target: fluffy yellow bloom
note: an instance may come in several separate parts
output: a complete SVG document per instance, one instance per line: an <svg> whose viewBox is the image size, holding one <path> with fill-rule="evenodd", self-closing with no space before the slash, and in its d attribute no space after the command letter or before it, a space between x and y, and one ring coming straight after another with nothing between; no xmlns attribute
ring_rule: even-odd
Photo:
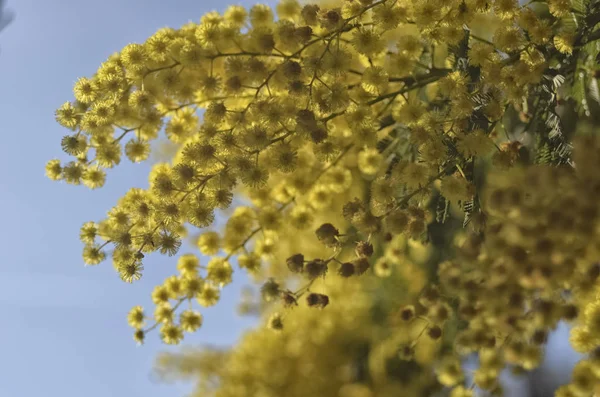
<svg viewBox="0 0 600 397"><path fill-rule="evenodd" d="M209 261L207 265L208 279L222 286L231 283L233 270L231 266L227 260L223 258L214 257Z"/></svg>
<svg viewBox="0 0 600 397"><path fill-rule="evenodd" d="M127 318L128 320L129 325L134 328L139 329L143 327L145 322L145 317L142 306L134 306L130 311Z"/></svg>
<svg viewBox="0 0 600 397"><path fill-rule="evenodd" d="M379 171L384 159L382 155L375 149L367 149L360 152L358 156L358 160L359 168L364 175L375 175Z"/></svg>

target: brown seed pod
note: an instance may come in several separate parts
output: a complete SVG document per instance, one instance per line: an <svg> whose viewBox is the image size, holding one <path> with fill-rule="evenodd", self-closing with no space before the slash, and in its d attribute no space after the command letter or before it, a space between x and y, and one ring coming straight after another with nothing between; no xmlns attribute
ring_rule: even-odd
<svg viewBox="0 0 600 397"><path fill-rule="evenodd" d="M309 26L303 26L295 29L294 34L302 43L309 41L312 36L312 32L313 32L312 28Z"/></svg>
<svg viewBox="0 0 600 397"><path fill-rule="evenodd" d="M321 308L321 309L325 307L329 304L329 298L327 295L315 293L310 293L306 298L308 306L311 307Z"/></svg>
<svg viewBox="0 0 600 397"><path fill-rule="evenodd" d="M364 241L359 241L356 246L355 251L355 252L358 257L369 257L373 255L374 249L372 244L368 242Z"/></svg>
<svg viewBox="0 0 600 397"><path fill-rule="evenodd" d="M324 141L328 136L328 132L326 128L315 126L314 128L310 130L310 138L313 143L318 144Z"/></svg>
<svg viewBox="0 0 600 397"><path fill-rule="evenodd" d="M327 272L327 263L321 259L315 259L308 262L304 265L304 271L311 280L323 275Z"/></svg>
<svg viewBox="0 0 600 397"><path fill-rule="evenodd" d="M288 258L287 257L286 263L289 270L294 273L299 273L303 271L304 265L304 258L303 254L295 254Z"/></svg>
<svg viewBox="0 0 600 397"><path fill-rule="evenodd" d="M296 299L294 295L288 291L285 291L281 293L281 298L284 306L287 307L297 306L298 304Z"/></svg>
<svg viewBox="0 0 600 397"><path fill-rule="evenodd" d="M338 269L338 274L343 277L346 278L353 276L355 273L355 268L353 263L349 262L345 262L340 265L339 271Z"/></svg>
<svg viewBox="0 0 600 397"><path fill-rule="evenodd" d="M361 275L365 273L370 267L370 264L367 258L362 257L356 259L352 262L355 268L355 271L357 275Z"/></svg>
<svg viewBox="0 0 600 397"><path fill-rule="evenodd" d="M413 305L406 305L400 309L399 315L400 319L404 322L410 322L415 316L415 309Z"/></svg>
<svg viewBox="0 0 600 397"><path fill-rule="evenodd" d="M261 294L264 300L266 301L270 301L277 297L278 296L280 292L279 285L274 279L271 278L268 280L262 285L261 290Z"/></svg>
<svg viewBox="0 0 600 397"><path fill-rule="evenodd" d="M339 236L339 232L336 227L329 223L325 223L320 226L315 232L316 236L317 236L318 240L327 246L333 246L338 245L337 237Z"/></svg>
<svg viewBox="0 0 600 397"><path fill-rule="evenodd" d="M427 333L430 338L434 340L441 338L442 334L442 330L439 326L435 325L428 329Z"/></svg>
<svg viewBox="0 0 600 397"><path fill-rule="evenodd" d="M579 313L579 309L575 305L571 304L567 304L562 307L562 318L563 318L568 321L572 321L572 320L576 319Z"/></svg>

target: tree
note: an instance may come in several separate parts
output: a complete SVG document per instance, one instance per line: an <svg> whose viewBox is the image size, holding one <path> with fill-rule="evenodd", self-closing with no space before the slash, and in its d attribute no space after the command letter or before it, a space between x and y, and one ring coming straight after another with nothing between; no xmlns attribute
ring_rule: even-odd
<svg viewBox="0 0 600 397"><path fill-rule="evenodd" d="M50 178L95 188L103 186L107 170L120 164L122 152L134 163L146 160L161 129L179 149L170 162L153 165L147 189L131 189L100 222L86 222L81 230L86 265L97 265L109 255L122 280L133 283L142 276L144 256L155 252L174 257L190 230L202 229L197 248L211 259L204 265L194 253L177 258L177 273L153 290L154 314L149 316L139 305L131 310L128 320L139 343L157 327L164 343L175 344L202 325L202 315L186 305L216 305L220 290L232 281L233 263L262 282L260 312L269 327L251 332L230 352L206 351L198 355L167 356L163 367L185 373L201 370L200 392L222 396L297 395L392 396L404 391L420 396L444 388L454 396L471 396L475 387L501 394L498 376L503 367L526 372L539 365L548 332L560 321L572 321L571 342L575 349L590 355L574 369L573 381L556 392L559 396L589 396L600 379L600 305L598 293L600 159L598 71L600 0L548 0L519 5L516 0L350 0L300 6L295 0L283 0L274 10L264 5L228 8L223 15L213 12L179 29L162 28L142 44L130 44L102 64L94 76L76 81L73 100L56 110L57 121L72 132L60 141L71 161L50 160L45 170ZM481 364L467 384L459 360L475 352ZM217 212L228 220L222 230L211 229Z"/></svg>

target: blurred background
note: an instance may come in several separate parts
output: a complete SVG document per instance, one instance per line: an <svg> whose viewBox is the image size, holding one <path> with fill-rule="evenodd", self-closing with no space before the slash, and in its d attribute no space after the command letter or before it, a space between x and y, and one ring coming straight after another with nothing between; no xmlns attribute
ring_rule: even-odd
<svg viewBox="0 0 600 397"><path fill-rule="evenodd" d="M146 262L144 278L132 285L124 285L108 262L92 269L83 266L78 235L82 222L101 219L109 208L131 187L145 187L150 164L123 164L119 171L110 175L104 188L98 191L49 181L44 175L44 165L50 159L61 154L59 139L67 133L54 120L54 110L72 97L72 87L78 77L91 75L109 55L131 42L142 42L162 26L178 27L189 21L198 21L203 14L211 10L224 11L230 1L202 0L104 0L60 0L51 2L36 0L14 0L4 3L0 13L0 133L0 204L3 226L0 230L0 303L4 309L0 335L0 396L60 395L64 397L104 397L111 394L135 396L183 396L192 389L190 384L160 384L151 374L156 353L169 349L152 336L143 347L135 347L125 320L129 307L149 304L151 289L172 273L174 259L151 257ZM579 357L568 346L567 326L563 325L551 335L545 364L530 376L516 377L506 374L507 395L516 397L551 396L553 389L567 381L572 367ZM234 284L225 289L220 304L204 311L205 325L199 332L187 336L183 346L206 344L225 346L232 344L255 321L234 314L243 286L248 281L242 272L236 272ZM249 6L256 1L245 0L234 3Z"/></svg>

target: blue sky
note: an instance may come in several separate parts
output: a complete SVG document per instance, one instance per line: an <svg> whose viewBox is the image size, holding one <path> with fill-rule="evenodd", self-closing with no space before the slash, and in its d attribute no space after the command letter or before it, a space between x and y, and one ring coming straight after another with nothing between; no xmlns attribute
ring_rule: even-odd
<svg viewBox="0 0 600 397"><path fill-rule="evenodd" d="M148 303L152 287L174 272L174 258L150 257L146 264L145 275L137 284L129 285L120 281L109 262L93 268L83 267L78 232L82 222L102 219L106 212L130 186L146 187L148 166L126 164L110 174L104 189L94 191L49 181L44 175L45 161L61 155L60 138L67 132L54 121L54 110L72 97L72 86L78 77L91 75L108 56L130 42L141 42L162 26L178 27L191 20L198 21L203 14L214 9L222 11L228 2L209 0L57 0L9 0L6 7L15 11L16 19L0 36L0 199L2 226L0 230L0 303L2 310L0 325L0 396L23 397L42 395L105 397L109 395L138 396L181 396L190 386L156 385L149 377L156 354L169 348L160 344L156 334L150 335L146 346L139 348L134 344L124 316L132 305ZM185 341L189 344L209 343L230 344L251 321L234 315L242 273L237 271L237 284L224 289L221 305L205 311L205 327Z"/></svg>
<svg viewBox="0 0 600 397"><path fill-rule="evenodd" d="M87 220L99 220L130 186L146 187L148 166L126 164L110 174L105 188L95 191L49 181L43 176L46 160L61 155L59 141L66 132L54 120L54 110L72 96L72 86L78 77L91 75L108 56L130 42L141 42L162 26L178 27L190 20L198 21L201 15L210 10L222 10L230 1L200 0L57 0L11 0L7 6L16 13L16 19L0 36L0 134L0 205L2 225L0 229L0 302L2 313L0 324L0 396L26 397L44 394L65 397L104 397L108 395L168 397L181 396L190 389L189 385L162 385L152 381L150 374L156 353L170 349L160 344L156 335L150 335L147 345L139 349L133 342L124 318L130 307L137 304L148 304L152 287L174 271L174 258L153 257L146 261L145 276L133 286L120 281L109 262L95 268L84 268L80 257L79 228ZM222 302L217 307L204 311L206 325L198 333L186 339L186 344L210 343L224 345L232 343L251 322L233 314L245 276L238 272L235 284L225 289ZM574 357L566 355L564 347L550 351L554 362L575 361ZM251 5L254 1L238 1L237 4ZM556 380L561 373L547 373Z"/></svg>

